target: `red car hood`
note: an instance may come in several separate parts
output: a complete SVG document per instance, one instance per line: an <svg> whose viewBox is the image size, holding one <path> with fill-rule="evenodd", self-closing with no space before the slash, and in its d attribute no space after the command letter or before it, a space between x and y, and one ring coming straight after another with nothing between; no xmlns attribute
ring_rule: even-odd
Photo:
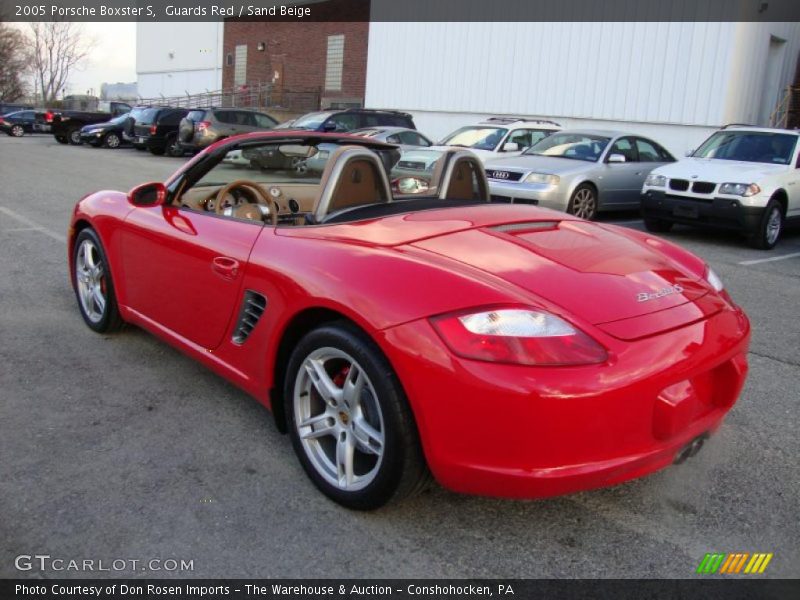
<svg viewBox="0 0 800 600"><path fill-rule="evenodd" d="M481 270L500 278L594 324L607 323L669 309L694 301L707 294L710 289L707 283L664 253L641 242L594 223L578 220L558 212L515 205L488 205L449 210L433 210L410 213L374 220L324 227L278 229L285 235L306 235L339 241L382 246L411 245Z"/></svg>

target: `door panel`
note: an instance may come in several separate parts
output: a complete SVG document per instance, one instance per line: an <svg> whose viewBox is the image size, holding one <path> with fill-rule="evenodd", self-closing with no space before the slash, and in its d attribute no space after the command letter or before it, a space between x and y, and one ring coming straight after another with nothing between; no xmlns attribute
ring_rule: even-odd
<svg viewBox="0 0 800 600"><path fill-rule="evenodd" d="M124 296L129 307L206 349L216 348L222 341L240 299L242 276L251 250L263 227L260 223L215 216L169 206L136 209L127 217L122 239L122 265L126 287Z"/></svg>

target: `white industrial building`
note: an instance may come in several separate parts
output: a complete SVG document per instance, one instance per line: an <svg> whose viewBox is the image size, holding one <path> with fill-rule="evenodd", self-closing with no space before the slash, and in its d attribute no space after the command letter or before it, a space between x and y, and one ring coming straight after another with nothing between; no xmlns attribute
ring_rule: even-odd
<svg viewBox="0 0 800 600"><path fill-rule="evenodd" d="M169 97L220 90L222 86L223 22L138 22L136 37L136 65L139 96L143 98Z"/></svg>
<svg viewBox="0 0 800 600"><path fill-rule="evenodd" d="M567 127L615 128L642 133L660 141L677 156L696 146L719 125L735 122L765 125L788 84L794 81L800 47L800 23L712 22L451 22L445 23L373 22L370 26L365 106L400 109L413 113L418 129L437 139L460 126L474 122L488 115L525 115L552 119Z"/></svg>

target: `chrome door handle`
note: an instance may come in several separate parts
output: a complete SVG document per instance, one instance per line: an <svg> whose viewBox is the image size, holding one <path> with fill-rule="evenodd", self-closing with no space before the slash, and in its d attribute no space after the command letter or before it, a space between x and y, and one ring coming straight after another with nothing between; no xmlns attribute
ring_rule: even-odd
<svg viewBox="0 0 800 600"><path fill-rule="evenodd" d="M212 259L212 270L224 278L229 279L235 279L238 275L240 263L231 257L219 256Z"/></svg>

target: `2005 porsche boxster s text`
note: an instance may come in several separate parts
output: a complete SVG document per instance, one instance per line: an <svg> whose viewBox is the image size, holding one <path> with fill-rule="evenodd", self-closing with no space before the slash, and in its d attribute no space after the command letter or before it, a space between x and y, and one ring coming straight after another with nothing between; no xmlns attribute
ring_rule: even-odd
<svg viewBox="0 0 800 600"><path fill-rule="evenodd" d="M540 497L613 484L649 473L696 452L738 398L746 375L749 322L713 271L700 259L658 237L535 207L490 203L485 173L477 157L459 148L442 153L425 196L393 196L389 173L399 150L363 137L283 131L251 134L223 140L195 157L164 183L144 184L127 193L104 191L82 198L75 207L69 238L69 264L80 311L89 328L106 333L127 322L154 333L249 392L273 411L279 429L289 432L299 460L313 482L328 496L349 508L370 509L419 490L431 475L444 486L460 492L509 497ZM223 161L234 150L252 158L247 166ZM323 171L307 168L308 160L325 161Z"/></svg>

